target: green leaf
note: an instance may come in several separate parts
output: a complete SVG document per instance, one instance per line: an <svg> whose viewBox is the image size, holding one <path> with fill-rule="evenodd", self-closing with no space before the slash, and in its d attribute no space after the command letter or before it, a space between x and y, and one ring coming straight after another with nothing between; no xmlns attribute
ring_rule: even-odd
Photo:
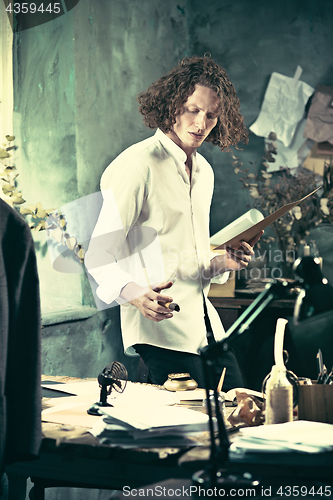
<svg viewBox="0 0 333 500"><path fill-rule="evenodd" d="M43 221L39 221L37 225L36 227L35 225L35 231L37 232L45 229L45 221L41 220Z"/></svg>
<svg viewBox="0 0 333 500"><path fill-rule="evenodd" d="M63 231L62 232L61 228L57 227L56 229L51 232L51 235L56 241L60 243L62 239Z"/></svg>
<svg viewBox="0 0 333 500"><path fill-rule="evenodd" d="M14 204L19 205L17 204L22 204L26 202L27 201L23 199L22 194L23 193L14 192L11 197L11 200Z"/></svg>
<svg viewBox="0 0 333 500"><path fill-rule="evenodd" d="M34 212L30 209L26 207L21 207L20 209L20 213L23 215L32 215L33 213Z"/></svg>
<svg viewBox="0 0 333 500"><path fill-rule="evenodd" d="M77 245L77 241L75 237L70 237L66 239L66 243L65 243L70 250L74 250L75 246Z"/></svg>
<svg viewBox="0 0 333 500"><path fill-rule="evenodd" d="M1 148L0 149L0 159L4 159L10 157L11 155L5 150Z"/></svg>
<svg viewBox="0 0 333 500"><path fill-rule="evenodd" d="M37 208L36 215L37 217L41 219L44 219L46 217L46 213L42 206L42 205L39 201L36 205L36 210Z"/></svg>
<svg viewBox="0 0 333 500"><path fill-rule="evenodd" d="M12 194L15 190L15 186L11 185L12 184L7 184L2 186L2 190L5 195L7 195L11 196Z"/></svg>

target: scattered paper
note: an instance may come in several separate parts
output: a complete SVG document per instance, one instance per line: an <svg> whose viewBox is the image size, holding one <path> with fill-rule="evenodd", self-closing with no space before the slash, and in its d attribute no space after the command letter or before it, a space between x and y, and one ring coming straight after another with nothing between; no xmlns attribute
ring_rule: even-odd
<svg viewBox="0 0 333 500"><path fill-rule="evenodd" d="M210 418L206 414L185 408L177 407L139 407L133 412L126 408L102 408L101 412L104 416L99 420L89 432L93 435L103 444L128 448L134 447L179 446L199 445L204 443L203 433L208 432L209 428L208 423ZM216 419L214 418L213 423L216 427Z"/></svg>
<svg viewBox="0 0 333 500"><path fill-rule="evenodd" d="M299 80L301 71L296 71L294 79L275 72L272 73L257 120L250 126L250 130L258 136L267 138L271 132L275 132L279 140L287 147L289 147L293 139L297 126L304 116L306 103L314 91L313 87Z"/></svg>
<svg viewBox="0 0 333 500"><path fill-rule="evenodd" d="M108 403L116 406L161 405L171 405L179 403L179 398L176 393L167 391L154 386L146 385L128 381L124 391L120 393L114 390L110 394L107 399ZM96 395L96 401L99 401L100 393L100 388L98 382L97 381L92 381L64 384L57 384L51 385L42 383L42 387L78 396L92 395Z"/></svg>
<svg viewBox="0 0 333 500"><path fill-rule="evenodd" d="M317 152L318 144L314 143L311 150L305 160L303 164L303 167L313 172L322 176L323 176L325 163L330 162L332 157L332 156L328 155L318 154Z"/></svg>
<svg viewBox="0 0 333 500"><path fill-rule="evenodd" d="M67 394L78 395L99 394L100 391L98 382L97 381L87 381L75 383L65 383L49 384L45 383L46 381L42 382L41 387L59 392L63 392Z"/></svg>
<svg viewBox="0 0 333 500"><path fill-rule="evenodd" d="M309 138L317 142L324 142L326 141L333 144L333 86L322 85L318 84L314 95L312 99L307 118L304 136Z"/></svg>
<svg viewBox="0 0 333 500"><path fill-rule="evenodd" d="M143 431L159 433L180 434L192 432L200 432L208 430L208 424L209 418L206 414L185 408L169 406L167 407L157 407L141 406L130 412L128 408L117 408L105 407L101 409L101 414L108 416L107 421L124 425L129 426L137 430Z"/></svg>
<svg viewBox="0 0 333 500"><path fill-rule="evenodd" d="M96 421L99 417L93 416L88 414L87 411L90 407L96 400L89 400L89 398L86 402L74 403L70 406L64 407L58 411L56 407L46 410L42 411L42 422L49 422L72 426L75 427L79 426L87 428L91 428L95 425Z"/></svg>
<svg viewBox="0 0 333 500"><path fill-rule="evenodd" d="M108 424L105 418L100 417L94 426L89 432L102 444L112 447L119 447L127 449L133 448L178 447L200 446L207 445L202 433L193 433L190 435L172 435L168 434L164 435L159 433L158 435L154 434L147 435L145 432L142 436L137 432L133 432L122 425L112 424Z"/></svg>
<svg viewBox="0 0 333 500"><path fill-rule="evenodd" d="M257 427L249 427L240 429L238 437L236 436L230 448L230 458L235 459L241 459L250 453L284 452L319 453L333 450L333 426L329 424L305 421L296 421L281 424L265 425Z"/></svg>

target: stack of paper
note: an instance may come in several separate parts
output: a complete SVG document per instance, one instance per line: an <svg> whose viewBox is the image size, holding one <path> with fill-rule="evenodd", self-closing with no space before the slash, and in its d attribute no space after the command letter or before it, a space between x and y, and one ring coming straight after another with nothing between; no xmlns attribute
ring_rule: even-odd
<svg viewBox="0 0 333 500"><path fill-rule="evenodd" d="M134 410L129 408L117 408L105 407L101 408L102 416L90 431L102 444L107 444L111 446L134 447L179 446L199 444L197 440L202 433L209 430L208 423L209 420L208 415L185 408L168 406L160 407L141 406Z"/></svg>
<svg viewBox="0 0 333 500"><path fill-rule="evenodd" d="M92 416L87 414L87 410L100 399L100 389L97 382L87 382L68 384L58 384L49 387L54 387L58 393L63 392L65 397L58 397L52 398L47 401L48 409L43 410L42 415L42 420L50 422L83 426L89 428L93 427L96 421L101 419L101 417ZM179 398L176 393L162 390L157 387L130 382L128 382L123 393L112 391L107 398L108 403L115 407L130 408L130 411L134 413L141 407L149 407L173 405L179 403ZM67 394L78 394L72 397Z"/></svg>
<svg viewBox="0 0 333 500"><path fill-rule="evenodd" d="M255 427L242 428L232 444L230 448L230 458L234 460L241 460L249 456L258 453L290 452L313 453L319 453L333 450L333 425L323 423L306 421L295 421L282 424L266 425Z"/></svg>

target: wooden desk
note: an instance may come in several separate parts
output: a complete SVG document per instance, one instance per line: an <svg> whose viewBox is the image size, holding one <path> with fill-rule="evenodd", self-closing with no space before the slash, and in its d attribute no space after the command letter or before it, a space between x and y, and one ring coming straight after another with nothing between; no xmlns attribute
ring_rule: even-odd
<svg viewBox="0 0 333 500"><path fill-rule="evenodd" d="M191 471L178 467L179 449L126 450L116 449L101 445L88 433L83 430L81 435L78 428L69 431L63 430L59 424L43 424L43 430L44 436L38 460L10 465L6 469L9 481L9 500L25 500L26 490L26 480L29 476L36 482L34 493L34 500L44 500L43 491L46 486L59 486L82 487L102 489L122 489L125 484L133 488L148 484L153 480L162 481L170 477L183 478L191 478ZM60 439L61 443L56 445Z"/></svg>
<svg viewBox="0 0 333 500"><path fill-rule="evenodd" d="M26 490L26 479L30 476L35 483L34 500L44 500L44 487L51 486L85 487L89 488L121 490L125 486L132 488L139 488L152 483L159 483L172 478L189 485L194 472L205 468L209 459L210 451L208 446L189 448L123 449L103 446L83 427L71 427L64 425L43 422L43 439L39 457L36 461L12 464L5 469L9 479L9 500L25 500ZM296 478L304 484L321 480L327 484L332 480L333 460L333 453L303 456L295 454L281 454L280 461L270 464L265 455L260 456L258 461L247 464L230 464L233 471L249 471L263 478L266 485L272 484L273 479L281 484L290 484Z"/></svg>
<svg viewBox="0 0 333 500"><path fill-rule="evenodd" d="M83 427L42 422L42 429L43 437L39 456L37 460L12 464L6 467L9 483L9 500L26 500L26 481L29 476L36 481L34 489L34 500L44 500L44 488L48 486L57 486L82 487L102 489L121 489L126 485L135 488L146 485L154 480L162 481L171 477L180 478L191 478L191 471L178 467L178 457L188 449L171 448L129 449L113 448L102 445ZM59 377L43 376L43 380L51 380L59 382L77 382L81 380L69 377Z"/></svg>

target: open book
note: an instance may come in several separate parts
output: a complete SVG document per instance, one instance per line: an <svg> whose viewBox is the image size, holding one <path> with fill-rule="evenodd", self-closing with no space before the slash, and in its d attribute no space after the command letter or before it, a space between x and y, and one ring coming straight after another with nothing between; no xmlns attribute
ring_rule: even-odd
<svg viewBox="0 0 333 500"><path fill-rule="evenodd" d="M252 209L242 216L237 219L233 222L211 237L210 242L214 247L214 251L228 247L238 247L241 240L248 241L281 217L286 213L312 195L323 186L320 186L301 199L283 206L279 209L265 218L263 216L258 210Z"/></svg>

